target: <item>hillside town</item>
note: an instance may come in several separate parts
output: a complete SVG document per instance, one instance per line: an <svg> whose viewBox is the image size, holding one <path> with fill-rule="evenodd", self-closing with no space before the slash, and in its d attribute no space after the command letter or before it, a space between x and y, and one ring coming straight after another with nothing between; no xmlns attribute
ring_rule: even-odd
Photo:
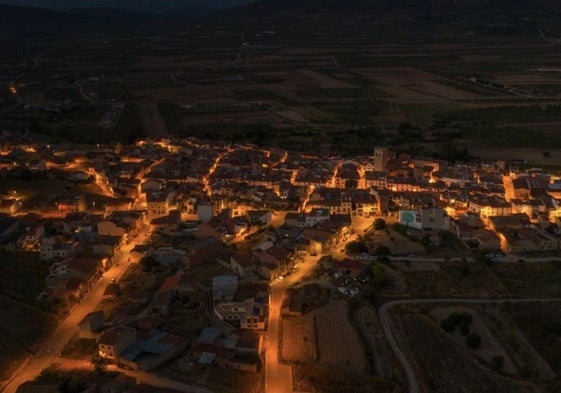
<svg viewBox="0 0 561 393"><path fill-rule="evenodd" d="M37 301L56 305L62 316L80 315L72 328L79 339L95 342L90 355L99 355L112 369L148 372L173 361L173 370L190 369L197 364L259 375L277 372L278 359L269 359L278 344L279 315L303 315L311 305L306 298L288 291L288 280L321 280L340 297L351 297L368 288L367 268L371 261L461 257L470 262L480 255L497 262L522 259L545 260L559 254L561 231L561 179L540 168L528 168L524 162L494 161L450 162L406 154L396 154L387 147L373 147L371 156L347 157L307 154L253 145L206 143L197 139L140 141L133 145L99 146L13 142L4 136L0 154L0 178L14 189L5 190L0 201L0 247L14 251L23 250L36 254L38 263L50 266ZM381 232L391 226L417 248L406 248L396 238L375 246L364 241L365 234ZM45 362L64 356L69 337L62 347L44 347ZM437 253L451 241L465 249L461 255ZM122 386L117 391L134 384L134 376L107 383ZM27 391L24 383L17 392Z"/></svg>

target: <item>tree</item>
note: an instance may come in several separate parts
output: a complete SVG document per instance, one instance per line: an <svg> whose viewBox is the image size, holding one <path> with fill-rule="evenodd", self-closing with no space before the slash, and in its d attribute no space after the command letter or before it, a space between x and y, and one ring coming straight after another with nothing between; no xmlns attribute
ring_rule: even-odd
<svg viewBox="0 0 561 393"><path fill-rule="evenodd" d="M373 278L374 284L377 288L383 288L387 287L391 285L392 281L391 277L384 267L377 264L372 264L370 268L371 268L371 273Z"/></svg>
<svg viewBox="0 0 561 393"><path fill-rule="evenodd" d="M481 345L481 336L475 333L470 333L466 336L465 340L468 347L472 349L476 349L480 347Z"/></svg>
<svg viewBox="0 0 561 393"><path fill-rule="evenodd" d="M502 371L504 368L504 357L502 356L494 356L492 359L492 363L495 369L500 370Z"/></svg>
<svg viewBox="0 0 561 393"><path fill-rule="evenodd" d="M382 245L376 248L376 255L380 256L383 255L390 255L391 253L390 249L386 246Z"/></svg>
<svg viewBox="0 0 561 393"><path fill-rule="evenodd" d="M449 318L447 318L441 321L441 328L447 332L451 332L454 330L455 326L454 322Z"/></svg>
<svg viewBox="0 0 561 393"><path fill-rule="evenodd" d="M156 260L153 258L149 256L145 256L139 261L142 267L142 270L146 272L149 271L158 264Z"/></svg>
<svg viewBox="0 0 561 393"><path fill-rule="evenodd" d="M431 237L428 233L426 234L425 234L421 240L421 242L424 247L429 252L432 246L432 241Z"/></svg>
<svg viewBox="0 0 561 393"><path fill-rule="evenodd" d="M107 359L103 357L98 353L95 353L91 359L91 363L94 369L94 372L101 375L106 373L107 371Z"/></svg>
<svg viewBox="0 0 561 393"><path fill-rule="evenodd" d="M461 334L465 336L469 334L470 331L469 326L467 323L463 322L460 325L460 329L459 329Z"/></svg>
<svg viewBox="0 0 561 393"><path fill-rule="evenodd" d="M386 227L386 222L385 220L380 218L376 218L374 222L374 228L376 231L379 230L384 230Z"/></svg>
<svg viewBox="0 0 561 393"><path fill-rule="evenodd" d="M360 253L367 252L369 251L367 246L366 245L366 244L362 238L358 238L357 240L347 243L345 247L346 251L351 254L356 254Z"/></svg>
<svg viewBox="0 0 561 393"><path fill-rule="evenodd" d="M384 255L379 255L381 256L377 256L377 262L382 263L389 264L391 262L388 256Z"/></svg>
<svg viewBox="0 0 561 393"><path fill-rule="evenodd" d="M456 312L452 312L454 313L449 314L448 318L455 324L453 325L458 325L462 322L462 318L460 314Z"/></svg>
<svg viewBox="0 0 561 393"><path fill-rule="evenodd" d="M463 312L461 315L461 317L463 321L463 323L470 324L472 321L472 316L471 314L467 312Z"/></svg>

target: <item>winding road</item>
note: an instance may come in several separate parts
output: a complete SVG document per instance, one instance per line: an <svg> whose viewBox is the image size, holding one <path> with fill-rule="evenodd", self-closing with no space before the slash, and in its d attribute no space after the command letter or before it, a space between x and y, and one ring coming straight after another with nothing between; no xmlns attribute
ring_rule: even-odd
<svg viewBox="0 0 561 393"><path fill-rule="evenodd" d="M489 304L512 303L551 302L561 302L561 298L538 298L516 299L455 299L445 298L443 299L419 299L397 300L388 302L381 305L378 311L385 335L389 344L402 366L405 372L409 389L409 393L419 393L419 385L414 368L410 363L405 353L398 345L396 337L393 333L390 316L388 315L388 311L395 306L410 304L445 303L476 304Z"/></svg>

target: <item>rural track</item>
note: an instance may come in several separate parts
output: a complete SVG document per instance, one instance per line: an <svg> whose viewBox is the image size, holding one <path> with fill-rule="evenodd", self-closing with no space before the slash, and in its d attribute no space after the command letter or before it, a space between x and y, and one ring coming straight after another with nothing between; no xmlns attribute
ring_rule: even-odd
<svg viewBox="0 0 561 393"><path fill-rule="evenodd" d="M390 301L381 305L378 311L380 320L386 337L389 344L402 366L406 375L409 393L419 393L419 385L414 368L410 363L403 349L399 347L397 340L393 333L390 319L388 315L388 311L395 306L410 304L450 303L475 304L489 304L514 303L561 302L561 298L546 298L504 299L470 299L445 298L441 299L416 299L398 300Z"/></svg>

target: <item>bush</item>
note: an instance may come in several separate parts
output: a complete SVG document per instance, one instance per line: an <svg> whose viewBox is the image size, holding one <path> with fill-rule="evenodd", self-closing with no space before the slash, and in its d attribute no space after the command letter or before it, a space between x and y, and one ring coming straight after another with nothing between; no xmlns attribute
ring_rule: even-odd
<svg viewBox="0 0 561 393"><path fill-rule="evenodd" d="M472 315L466 312L465 312L461 314L461 317L464 323L466 324L470 324L472 321Z"/></svg>
<svg viewBox="0 0 561 393"><path fill-rule="evenodd" d="M386 246L381 245L383 246L378 246L376 249L376 255L381 256L388 255L392 254L391 253L390 249Z"/></svg>
<svg viewBox="0 0 561 393"><path fill-rule="evenodd" d="M460 325L460 333L465 336L469 334L470 330L468 324L464 322L463 321Z"/></svg>
<svg viewBox="0 0 561 393"><path fill-rule="evenodd" d="M502 356L494 356L492 359L492 363L495 369L499 370L503 370L504 368L504 357Z"/></svg>
<svg viewBox="0 0 561 393"><path fill-rule="evenodd" d="M455 324L453 325L458 325L462 322L463 318L462 317L459 313L455 312L453 312L447 317Z"/></svg>
<svg viewBox="0 0 561 393"><path fill-rule="evenodd" d="M481 336L475 333L471 333L466 336L465 340L468 347L472 349L476 349L480 347L481 345Z"/></svg>
<svg viewBox="0 0 561 393"><path fill-rule="evenodd" d="M377 260L379 263L390 264L391 262L391 261L388 256L379 256L378 255Z"/></svg>
<svg viewBox="0 0 561 393"><path fill-rule="evenodd" d="M376 218L374 222L374 229L377 230L382 230L386 229L386 222L385 220L380 218Z"/></svg>
<svg viewBox="0 0 561 393"><path fill-rule="evenodd" d="M456 325L454 323L450 318L447 318L441 321L441 328L447 332L452 332L454 329Z"/></svg>
<svg viewBox="0 0 561 393"><path fill-rule="evenodd" d="M346 244L345 248L348 253L352 254L356 254L360 253L367 252L369 251L363 239L359 238L358 240L353 241Z"/></svg>

